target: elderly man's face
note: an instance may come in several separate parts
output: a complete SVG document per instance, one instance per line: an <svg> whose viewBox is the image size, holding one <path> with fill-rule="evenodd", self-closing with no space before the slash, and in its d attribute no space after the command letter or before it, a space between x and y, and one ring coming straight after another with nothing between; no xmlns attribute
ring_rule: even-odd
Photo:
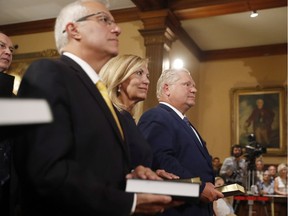
<svg viewBox="0 0 288 216"><path fill-rule="evenodd" d="M12 61L12 55L14 48L12 42L9 37L2 33L0 33L0 72L6 71L9 67Z"/></svg>

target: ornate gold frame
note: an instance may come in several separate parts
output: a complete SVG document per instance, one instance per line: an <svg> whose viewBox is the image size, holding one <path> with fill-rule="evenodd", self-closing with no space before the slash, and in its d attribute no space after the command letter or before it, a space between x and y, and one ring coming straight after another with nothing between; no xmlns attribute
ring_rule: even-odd
<svg viewBox="0 0 288 216"><path fill-rule="evenodd" d="M15 76L14 87L14 93L17 94L18 88L20 84L22 78L29 65L34 61L38 59L45 58L54 58L59 57L59 54L57 50L55 49L48 49L40 52L36 52L19 54L14 54L12 63L8 71L6 72L9 74Z"/></svg>
<svg viewBox="0 0 288 216"><path fill-rule="evenodd" d="M253 130L253 125L247 128L246 120L252 115L252 111L256 106L255 104L256 100L260 98L264 100L264 108L269 109L273 111L274 115L269 136L269 143L266 147L263 143L259 145L267 148L267 152L266 155L275 156L283 156L287 155L287 120L287 107L286 109L287 101L287 88L283 87L270 87L268 88L239 88L231 90L232 106L232 113L231 117L232 127L232 144L241 144L244 148L250 143L252 143L248 141L248 136L253 133L257 139L254 128Z"/></svg>

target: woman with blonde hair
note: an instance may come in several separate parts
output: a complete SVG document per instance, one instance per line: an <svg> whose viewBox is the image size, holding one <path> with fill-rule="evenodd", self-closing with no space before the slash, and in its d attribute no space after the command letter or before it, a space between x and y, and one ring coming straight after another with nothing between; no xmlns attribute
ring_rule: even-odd
<svg viewBox="0 0 288 216"><path fill-rule="evenodd" d="M277 168L278 176L275 178L274 183L274 190L275 194L282 195L283 195L287 196L288 194L287 177L287 165L283 163L280 163Z"/></svg>
<svg viewBox="0 0 288 216"><path fill-rule="evenodd" d="M143 101L146 99L150 81L149 82L148 59L133 55L119 55L119 56L112 58L101 70L99 74L102 80L107 85L108 94L111 100L123 116L125 121L125 130L124 132L126 141L129 145L132 167L133 168L139 165L143 165L149 167L152 165L152 151L150 146L147 142L142 134L137 127L134 119L137 114L136 113L141 111L139 102ZM161 177L169 179L175 179L179 178L178 176L168 173L163 170L157 170L156 173Z"/></svg>

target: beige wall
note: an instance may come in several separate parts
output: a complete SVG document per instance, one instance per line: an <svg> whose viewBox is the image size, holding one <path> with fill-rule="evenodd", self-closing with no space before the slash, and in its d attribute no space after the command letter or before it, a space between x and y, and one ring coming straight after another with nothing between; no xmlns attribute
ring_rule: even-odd
<svg viewBox="0 0 288 216"><path fill-rule="evenodd" d="M56 49L53 32L46 32L48 33L43 33L31 34L16 36L11 37L13 43L18 45L18 49L14 52L17 54L28 53L33 52L37 52L42 51L48 49Z"/></svg>
<svg viewBox="0 0 288 216"><path fill-rule="evenodd" d="M182 58L185 63L185 67L190 70L195 81L198 91L196 105L187 114L192 122L207 142L208 148L212 156L219 156L222 162L229 155L231 143L231 101L229 93L232 88L250 87L254 87L258 85L268 86L275 85L279 86L287 84L287 57L286 55L241 59L237 59L205 62L201 63L178 41L173 43L170 55L171 61L177 57ZM145 57L144 41L138 31L142 26L141 22L132 22L130 23L121 23L118 25L122 28L122 33L120 37L120 54L132 53ZM35 52L55 48L54 41L54 36L51 31L46 33L17 36L12 37L13 42L19 46L19 48L16 53L24 53ZM286 157L264 157L265 163L275 163L286 162Z"/></svg>
<svg viewBox="0 0 288 216"><path fill-rule="evenodd" d="M135 54L139 55L143 57L145 56L145 52L144 41L141 35L139 34L138 29L143 28L142 24L139 20L138 22L122 23L119 24L120 28L121 28L122 32L119 38L120 42L119 49L120 54ZM18 54L42 51L48 49L56 49L54 37L54 32L46 32L44 33L31 34L16 36L12 36L11 38L14 44L18 44L18 48L15 53Z"/></svg>
<svg viewBox="0 0 288 216"><path fill-rule="evenodd" d="M232 88L253 87L260 86L264 87L271 86L283 86L287 81L287 55L280 55L278 56L271 56L252 58L227 60L208 62L202 63L199 72L199 81L198 88L199 92L198 97L198 118L197 127L207 142L208 148L210 152L213 156L219 156L222 161L229 155L230 150L231 142L231 102L230 91ZM285 157L264 157L264 161L267 163L275 163L286 162L287 158Z"/></svg>

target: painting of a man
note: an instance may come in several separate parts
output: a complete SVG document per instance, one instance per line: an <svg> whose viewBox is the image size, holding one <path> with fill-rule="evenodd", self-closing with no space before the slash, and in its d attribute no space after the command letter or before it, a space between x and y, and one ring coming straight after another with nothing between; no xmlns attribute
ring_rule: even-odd
<svg viewBox="0 0 288 216"><path fill-rule="evenodd" d="M250 145L256 146L267 149L266 155L287 155L286 142L287 132L287 124L284 119L287 115L286 106L287 92L285 88L281 87L270 87L268 88L249 88L233 89L233 105L232 120L233 128L232 139L233 143L239 143L241 146L246 147ZM250 139L252 134L254 138L253 141Z"/></svg>
<svg viewBox="0 0 288 216"><path fill-rule="evenodd" d="M275 114L274 113L271 109L265 107L264 104L264 100L260 98L259 97L256 101L256 106L253 110L251 114L245 123L245 130L248 131L248 127L253 124L253 130L256 138L256 142L265 146L269 146L269 145L271 141L270 139L271 135L272 125Z"/></svg>

